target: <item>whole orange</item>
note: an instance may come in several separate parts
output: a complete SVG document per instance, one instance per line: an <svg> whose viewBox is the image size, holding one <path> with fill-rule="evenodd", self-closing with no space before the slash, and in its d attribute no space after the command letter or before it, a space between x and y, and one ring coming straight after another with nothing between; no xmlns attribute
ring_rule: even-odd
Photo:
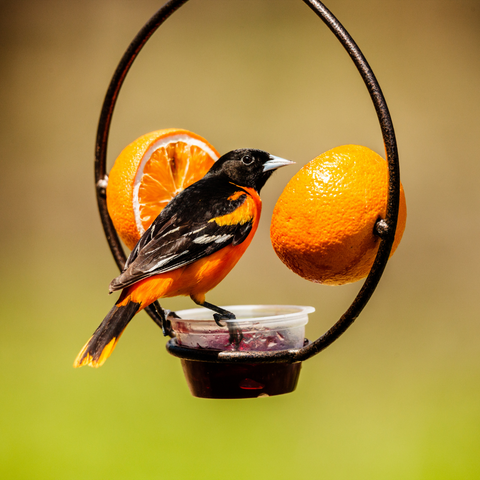
<svg viewBox="0 0 480 480"><path fill-rule="evenodd" d="M380 239L374 232L376 221L386 216L388 184L388 163L379 155L366 147L354 145L345 145L330 150L317 157L301 169L289 182L277 202L273 213L271 225L271 239L275 252L288 268L307 280L328 285L340 285L354 282L367 276L377 253ZM406 222L406 207L404 191L401 186L399 215L396 233L391 256L402 238Z"/></svg>
<svg viewBox="0 0 480 480"><path fill-rule="evenodd" d="M128 248L133 249L142 235L161 211L175 195L204 176L219 156L218 152L202 137L184 129L172 128L156 131L143 135L124 148L116 160L110 172L106 191L108 211L117 232Z"/></svg>

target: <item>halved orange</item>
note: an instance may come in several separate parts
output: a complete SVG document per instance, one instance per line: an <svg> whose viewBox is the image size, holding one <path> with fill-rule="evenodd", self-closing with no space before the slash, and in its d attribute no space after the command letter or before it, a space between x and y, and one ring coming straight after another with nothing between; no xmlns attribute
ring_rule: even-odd
<svg viewBox="0 0 480 480"><path fill-rule="evenodd" d="M115 229L128 248L133 249L142 235L161 211L175 195L204 176L220 155L213 146L200 136L183 129L171 128L156 131L143 135L125 148L117 158L109 175L107 190L107 207Z"/></svg>

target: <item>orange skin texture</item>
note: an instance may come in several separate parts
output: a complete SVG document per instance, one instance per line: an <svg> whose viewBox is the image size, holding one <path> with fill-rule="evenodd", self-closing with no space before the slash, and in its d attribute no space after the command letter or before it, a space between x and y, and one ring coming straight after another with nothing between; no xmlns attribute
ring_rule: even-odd
<svg viewBox="0 0 480 480"><path fill-rule="evenodd" d="M198 139L206 144L219 156L218 152L205 139L187 130L175 128L169 128L152 132L142 136L124 148L116 160L109 174L107 190L107 209L117 232L128 248L132 250L141 236L136 225L133 207L133 189L135 177L139 166L144 155L152 144L160 139L179 134L185 134L192 138ZM200 174L192 176L190 183L200 179L206 173L206 169ZM148 224L144 225L146 229L155 218L151 218ZM185 184L184 188L189 185Z"/></svg>
<svg viewBox="0 0 480 480"><path fill-rule="evenodd" d="M388 164L383 158L368 148L355 145L346 145L330 150L317 157L299 171L289 182L277 202L273 213L271 225L271 239L275 252L285 265L300 276L313 282L331 285L340 285L354 282L367 276L375 259L380 240L374 233L374 226L378 219L385 218L388 192ZM404 191L401 185L399 215L395 239L390 256L394 253L402 237L406 223L406 205Z"/></svg>
<svg viewBox="0 0 480 480"><path fill-rule="evenodd" d="M175 270L141 280L133 285L124 289L117 305L122 306L132 301L140 304L140 311L158 299L182 295L190 295L197 303L203 303L205 299L205 294L219 284L233 268L249 246L256 232L261 214L262 202L257 192L253 189L243 187L250 195L241 207L230 214L210 220L222 225L243 223L249 220L253 219L252 228L247 238L237 246L229 245L216 252L193 263Z"/></svg>

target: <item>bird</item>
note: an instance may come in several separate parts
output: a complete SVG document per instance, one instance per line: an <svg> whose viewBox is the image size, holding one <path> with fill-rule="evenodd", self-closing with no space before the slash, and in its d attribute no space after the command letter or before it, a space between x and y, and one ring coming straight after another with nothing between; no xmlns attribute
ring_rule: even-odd
<svg viewBox="0 0 480 480"><path fill-rule="evenodd" d="M295 163L257 149L236 149L225 154L216 161L205 176L176 195L159 214L142 236L130 254L120 275L110 283L109 292L122 290L118 300L77 356L74 363L75 368L83 366L100 367L112 353L121 335L133 317L149 305L158 306L157 299L182 295L189 296L197 304L212 310L215 322L223 327L221 320L236 319L234 314L205 300L205 295L223 280L236 264L251 242L259 223L262 205L260 191L275 169ZM228 322L231 342L237 346L241 339L241 333L232 322ZM154 307L161 318L161 325L165 320L165 314L162 308Z"/></svg>

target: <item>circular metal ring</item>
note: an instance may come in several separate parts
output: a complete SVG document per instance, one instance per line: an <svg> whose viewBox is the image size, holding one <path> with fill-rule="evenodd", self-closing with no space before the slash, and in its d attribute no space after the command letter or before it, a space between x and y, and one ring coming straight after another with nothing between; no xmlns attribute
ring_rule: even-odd
<svg viewBox="0 0 480 480"><path fill-rule="evenodd" d="M260 363L281 362L291 363L305 360L317 354L339 338L357 318L373 294L386 266L393 243L397 224L400 196L400 175L397 145L393 125L385 99L375 76L364 56L350 35L332 13L319 0L303 0L322 20L330 29L347 51L358 70L368 90L375 108L380 125L386 151L389 175L388 200L386 217L377 223L375 232L380 238L379 248L373 265L362 287L348 309L336 323L318 339L295 351L250 353L242 352L217 352L213 354L198 351L193 358L200 361ZM110 248L118 267L122 270L127 258L107 211L105 189L107 183L106 166L106 158L109 130L114 109L121 86L133 62L147 41L165 20L189 0L170 0L154 14L136 36L123 56L113 76L106 94L101 112L97 133L95 156L95 181L98 206L103 226ZM172 338L167 344L167 348L174 356L191 355ZM154 320L158 320L154 307L146 307L146 311Z"/></svg>

